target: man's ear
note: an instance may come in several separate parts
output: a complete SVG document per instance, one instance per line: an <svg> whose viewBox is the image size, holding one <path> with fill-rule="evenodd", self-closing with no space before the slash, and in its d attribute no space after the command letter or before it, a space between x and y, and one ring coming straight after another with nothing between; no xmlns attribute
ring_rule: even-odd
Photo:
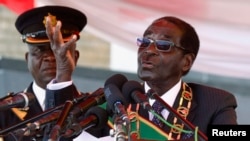
<svg viewBox="0 0 250 141"><path fill-rule="evenodd" d="M76 65L80 56L79 50L75 50L75 63Z"/></svg>
<svg viewBox="0 0 250 141"><path fill-rule="evenodd" d="M190 70L190 69L192 66L195 58L193 53L187 53L189 54L185 54L184 57L185 58L184 61L183 71L186 72L184 71Z"/></svg>

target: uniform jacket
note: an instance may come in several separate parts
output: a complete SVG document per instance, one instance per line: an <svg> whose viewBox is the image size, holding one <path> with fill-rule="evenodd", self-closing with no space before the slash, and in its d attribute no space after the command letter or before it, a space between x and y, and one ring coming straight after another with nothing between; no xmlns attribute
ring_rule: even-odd
<svg viewBox="0 0 250 141"><path fill-rule="evenodd" d="M46 90L46 94L45 107L50 108L57 106L62 105L68 100L72 100L75 97L81 96L79 95L83 93L79 93L74 85L72 85L60 90ZM0 127L1 131L6 129L7 128L14 126L21 123L22 122L11 110L7 110L5 111L1 111L0 114ZM29 109L24 111L25 112L27 112L26 117L25 115L24 120L27 120L42 113L43 112L41 107L37 99L35 99L35 101L30 107L29 105ZM0 136L4 136L5 140L12 141L12 140L15 141L16 140L12 133L16 130L21 128L23 126L20 126L10 132L8 132ZM26 91L30 93L34 93L33 89L32 88L32 82L27 89ZM23 138L22 140L28 141L33 139L29 138ZM38 140L42 140L40 139L35 139Z"/></svg>

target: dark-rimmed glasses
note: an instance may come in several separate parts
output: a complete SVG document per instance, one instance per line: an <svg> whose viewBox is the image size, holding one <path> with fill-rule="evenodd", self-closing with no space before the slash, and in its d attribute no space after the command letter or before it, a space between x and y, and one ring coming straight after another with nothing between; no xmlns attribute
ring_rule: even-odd
<svg viewBox="0 0 250 141"><path fill-rule="evenodd" d="M153 43L154 43L155 47L158 51L165 52L170 52L170 51L172 47L176 47L186 51L186 49L182 47L178 46L176 46L173 42L165 40L154 40L146 38L140 37L141 38L137 38L137 46L141 48L145 48L144 49L148 47Z"/></svg>

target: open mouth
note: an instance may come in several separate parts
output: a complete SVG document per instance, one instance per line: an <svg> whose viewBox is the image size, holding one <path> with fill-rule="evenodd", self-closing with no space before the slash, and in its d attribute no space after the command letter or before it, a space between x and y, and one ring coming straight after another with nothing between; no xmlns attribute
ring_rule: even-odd
<svg viewBox="0 0 250 141"><path fill-rule="evenodd" d="M153 62L149 61L144 61L146 60L143 61L142 59L141 63L141 67L144 68L153 68L154 66Z"/></svg>

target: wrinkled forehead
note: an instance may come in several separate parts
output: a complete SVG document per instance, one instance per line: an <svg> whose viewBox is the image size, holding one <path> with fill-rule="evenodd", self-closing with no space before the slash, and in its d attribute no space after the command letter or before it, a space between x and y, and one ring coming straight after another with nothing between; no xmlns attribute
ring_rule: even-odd
<svg viewBox="0 0 250 141"><path fill-rule="evenodd" d="M179 36L180 35L182 35L182 31L181 30L178 26L173 23L163 19L162 19L154 21L149 27L148 27L144 33L144 37L145 36L153 34L157 34L159 36L163 36L167 38L174 36L173 34L175 34Z"/></svg>

